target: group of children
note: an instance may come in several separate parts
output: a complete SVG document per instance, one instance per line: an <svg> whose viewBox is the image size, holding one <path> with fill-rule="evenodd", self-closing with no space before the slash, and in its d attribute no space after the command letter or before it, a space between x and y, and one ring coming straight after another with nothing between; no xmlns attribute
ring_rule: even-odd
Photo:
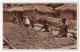
<svg viewBox="0 0 80 52"><path fill-rule="evenodd" d="M23 24L26 28L31 26L33 28L34 27L34 23L33 20L30 20L27 15L25 15L23 16L23 20L22 22L20 18L19 20L16 16L16 15L13 14L12 16L13 18L13 22L14 24L18 24L22 26Z"/></svg>
<svg viewBox="0 0 80 52"><path fill-rule="evenodd" d="M66 18L62 18L62 22L63 24L60 28L59 33L55 36L58 37L66 37L68 32L68 28L66 24L65 26ZM24 16L23 25L26 27L30 27L30 25L33 29L34 28L34 24L33 20L29 20L28 16L26 15ZM42 28L38 31L42 31L40 30L45 29L45 32L49 32L49 25L47 24L47 20L45 20L43 25ZM13 15L13 22L18 22L17 17ZM20 20L19 20L20 22L22 21Z"/></svg>

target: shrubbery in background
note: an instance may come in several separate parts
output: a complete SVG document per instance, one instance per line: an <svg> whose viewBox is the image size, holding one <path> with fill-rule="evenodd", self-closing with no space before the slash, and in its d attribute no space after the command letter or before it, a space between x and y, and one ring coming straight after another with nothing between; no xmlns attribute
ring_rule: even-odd
<svg viewBox="0 0 80 52"><path fill-rule="evenodd" d="M41 18L38 20L37 21L38 23L43 24L44 20L47 20L47 23L51 26L60 27L62 24L62 18L54 18L48 17L50 18ZM66 25L67 24L69 29L77 29L77 22L76 24L77 21L67 19L66 21Z"/></svg>

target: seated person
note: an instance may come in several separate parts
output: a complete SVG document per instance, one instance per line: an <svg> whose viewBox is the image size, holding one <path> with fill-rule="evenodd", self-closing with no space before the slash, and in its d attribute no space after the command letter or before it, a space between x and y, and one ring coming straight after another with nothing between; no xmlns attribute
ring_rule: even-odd
<svg viewBox="0 0 80 52"><path fill-rule="evenodd" d="M13 22L16 23L16 19L17 19L16 15L13 14L12 16L13 18Z"/></svg>
<svg viewBox="0 0 80 52"><path fill-rule="evenodd" d="M66 24L65 26L66 18L62 18L62 21L63 25L61 27L59 32L57 36L60 37L66 37L67 36L68 28Z"/></svg>
<svg viewBox="0 0 80 52"><path fill-rule="evenodd" d="M22 26L22 22L20 18L18 22L20 23L18 24Z"/></svg>
<svg viewBox="0 0 80 52"><path fill-rule="evenodd" d="M24 17L24 25L25 27L29 27L30 25L30 21L27 15L25 16Z"/></svg>
<svg viewBox="0 0 80 52"><path fill-rule="evenodd" d="M34 28L34 24L33 20L30 20L31 25L29 25L33 28Z"/></svg>
<svg viewBox="0 0 80 52"><path fill-rule="evenodd" d="M38 31L40 31L44 28L46 32L49 32L49 26L47 24L47 20L45 20L44 23L43 27Z"/></svg>

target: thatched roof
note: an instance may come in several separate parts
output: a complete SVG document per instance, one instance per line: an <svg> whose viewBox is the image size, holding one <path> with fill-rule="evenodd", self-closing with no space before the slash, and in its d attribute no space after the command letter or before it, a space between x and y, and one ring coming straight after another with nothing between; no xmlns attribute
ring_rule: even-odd
<svg viewBox="0 0 80 52"><path fill-rule="evenodd" d="M64 5L56 8L56 10L67 11L75 11L76 13L77 9L77 4L64 4Z"/></svg>
<svg viewBox="0 0 80 52"><path fill-rule="evenodd" d="M51 7L47 7L43 5L26 5L28 6L17 7L13 7L9 9L3 10L6 11L10 11L8 12L15 11L28 11L37 9L37 11L44 12L48 12L53 13L54 11Z"/></svg>
<svg viewBox="0 0 80 52"><path fill-rule="evenodd" d="M8 12L15 11L22 11L35 9L34 5L30 5L28 6L18 7L14 7L6 9L5 11L10 11Z"/></svg>
<svg viewBox="0 0 80 52"><path fill-rule="evenodd" d="M54 12L53 8L44 6L45 5L37 5L35 6L38 11L43 12Z"/></svg>

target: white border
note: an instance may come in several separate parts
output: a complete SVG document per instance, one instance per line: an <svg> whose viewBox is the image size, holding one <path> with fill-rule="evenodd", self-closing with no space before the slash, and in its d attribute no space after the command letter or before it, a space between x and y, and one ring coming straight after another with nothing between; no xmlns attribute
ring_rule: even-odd
<svg viewBox="0 0 80 52"><path fill-rule="evenodd" d="M51 52L49 51L54 52L52 51L56 52L54 51L59 52L61 51L62 52L66 51L64 52L79 52L80 50L79 48L79 51L73 50L74 51L70 50L69 51L67 50L68 51L64 50L2 50L2 42L3 38L2 40L3 32L3 5L1 4L6 3L60 3L58 2L63 3L69 3L73 2L71 3L80 2L79 0L54 0L56 1L52 0L1 0L0 3L0 11L1 9L0 14L0 52L3 52L1 51L6 52L11 52L9 51L13 52L14 51L15 52L20 51L21 52L25 51L30 52L28 51L33 52L31 51L36 52L45 52L43 51L47 52ZM80 20L79 22L80 19L78 14L80 14L80 10L79 12L76 13L78 13L77 16L78 16L77 21L77 23L78 21L77 26L79 29L80 31L80 28L79 28L80 25L79 24ZM80 35L79 37L78 35L79 41L80 44L80 37L79 39ZM79 36L80 32L78 32L78 34ZM80 9L79 7L78 9ZM80 4L79 5L80 7ZM78 44L78 46L79 46L79 45ZM79 25L79 26L78 26L78 25Z"/></svg>

